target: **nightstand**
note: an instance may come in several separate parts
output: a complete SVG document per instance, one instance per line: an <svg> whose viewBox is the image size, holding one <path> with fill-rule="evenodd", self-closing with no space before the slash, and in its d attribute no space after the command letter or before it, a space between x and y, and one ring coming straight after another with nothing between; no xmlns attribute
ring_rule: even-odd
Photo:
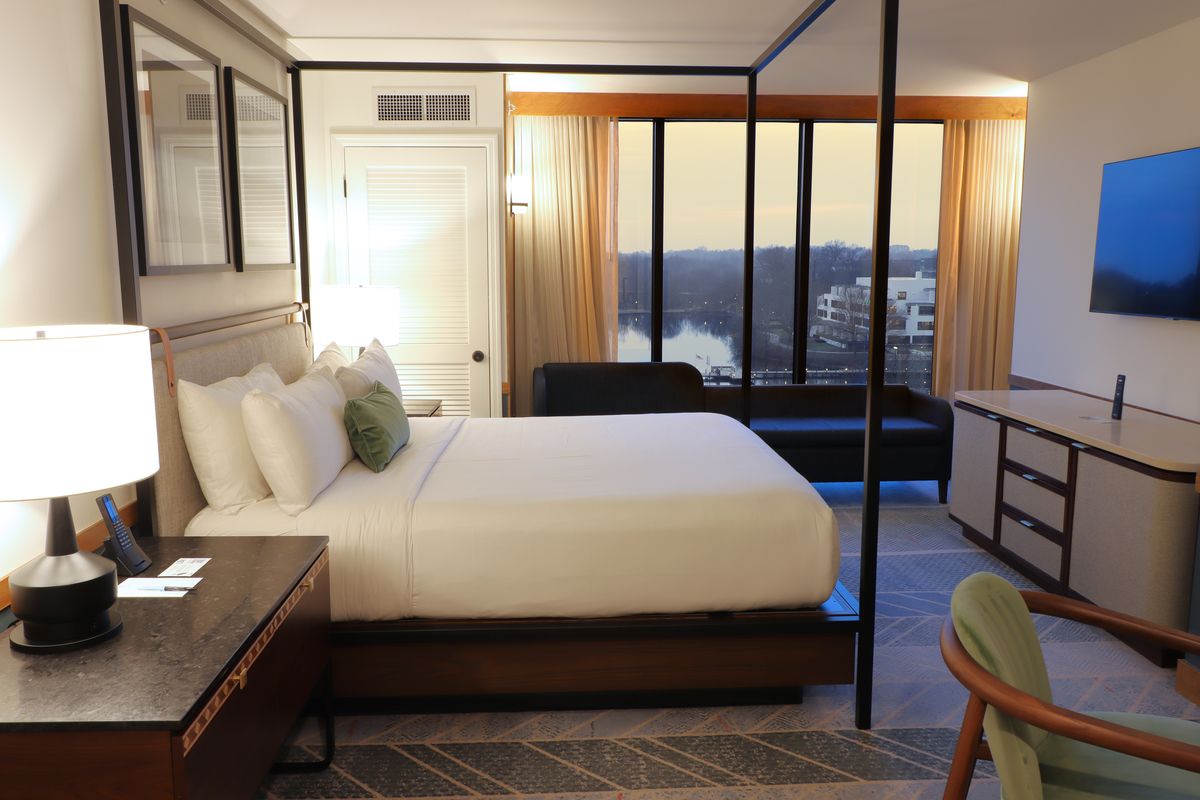
<svg viewBox="0 0 1200 800"><path fill-rule="evenodd" d="M180 557L210 557L196 575L204 579L184 598L118 599L125 629L116 638L84 650L50 656L14 652L0 634L0 787L5 796L39 798L121 798L125 800L186 800L252 797L310 696L322 682L329 686L330 606L327 541L326 537L185 537L142 540L153 565L146 575L155 576Z"/></svg>
<svg viewBox="0 0 1200 800"><path fill-rule="evenodd" d="M406 415L410 417L429 417L442 416L442 400L404 400L403 405Z"/></svg>

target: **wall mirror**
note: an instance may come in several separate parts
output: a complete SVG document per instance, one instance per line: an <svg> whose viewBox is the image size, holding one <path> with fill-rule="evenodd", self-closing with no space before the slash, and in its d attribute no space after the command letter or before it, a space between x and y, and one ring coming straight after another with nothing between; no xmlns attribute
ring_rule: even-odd
<svg viewBox="0 0 1200 800"><path fill-rule="evenodd" d="M231 269L233 264L229 243L229 196L223 167L224 141L219 63L216 58L131 9L124 7L128 64L137 153L134 163L141 245L140 269L143 276Z"/></svg>
<svg viewBox="0 0 1200 800"><path fill-rule="evenodd" d="M225 67L225 92L228 108L231 173L234 181L233 206L235 263L243 270L294 269L288 160L287 103L283 96L230 67Z"/></svg>

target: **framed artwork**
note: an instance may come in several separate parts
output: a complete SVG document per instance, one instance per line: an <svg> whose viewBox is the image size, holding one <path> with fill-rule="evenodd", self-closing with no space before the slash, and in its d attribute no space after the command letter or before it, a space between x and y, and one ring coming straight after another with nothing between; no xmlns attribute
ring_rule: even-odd
<svg viewBox="0 0 1200 800"><path fill-rule="evenodd" d="M288 136L286 98L231 67L225 67L224 73L231 181L234 261L239 270L294 269L289 143Z"/></svg>
<svg viewBox="0 0 1200 800"><path fill-rule="evenodd" d="M232 270L235 264L231 242L231 199L225 166L227 150L219 59L127 6L122 6L125 40L127 92L130 120L133 190L139 243L138 263L141 276Z"/></svg>

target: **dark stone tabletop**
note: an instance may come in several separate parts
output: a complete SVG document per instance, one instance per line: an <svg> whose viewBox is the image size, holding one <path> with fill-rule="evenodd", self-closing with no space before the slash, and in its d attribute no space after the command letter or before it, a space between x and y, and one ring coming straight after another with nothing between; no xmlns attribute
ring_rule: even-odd
<svg viewBox="0 0 1200 800"><path fill-rule="evenodd" d="M8 632L0 633L0 731L52 729L181 729L218 681L224 677L327 545L324 537L179 537L137 540L154 564L138 577L155 577L180 557L210 557L210 561L195 574L204 579L183 598L118 599L114 608L123 618L124 628L115 638L81 651L38 655L15 652L8 644Z"/></svg>

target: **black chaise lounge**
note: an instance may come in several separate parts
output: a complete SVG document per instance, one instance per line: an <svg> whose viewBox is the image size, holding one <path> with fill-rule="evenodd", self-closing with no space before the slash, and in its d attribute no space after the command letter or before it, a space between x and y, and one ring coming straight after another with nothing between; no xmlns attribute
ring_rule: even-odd
<svg viewBox="0 0 1200 800"><path fill-rule="evenodd" d="M738 389L705 389L700 373L691 365L680 363L551 363L533 371L533 414L540 416L558 416L713 411L738 417L740 393ZM750 428L811 482L861 481L863 470L866 390L863 386L792 385L752 387ZM949 403L901 385L885 386L881 466L881 480L937 480L940 501L945 503L951 468L953 416Z"/></svg>

